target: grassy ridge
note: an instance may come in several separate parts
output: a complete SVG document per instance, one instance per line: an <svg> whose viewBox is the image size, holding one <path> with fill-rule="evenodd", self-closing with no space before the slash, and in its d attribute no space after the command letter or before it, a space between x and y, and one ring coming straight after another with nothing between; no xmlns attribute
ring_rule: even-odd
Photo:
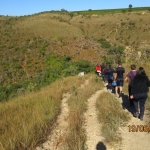
<svg viewBox="0 0 150 150"><path fill-rule="evenodd" d="M0 56L1 54L0 67L1 72L0 81L1 82L0 89L0 98L3 100L10 90L15 90L11 96L18 94L22 90L24 94L24 90L21 85L25 81L24 85L30 91L34 91L39 83L43 85L50 84L54 79L50 77L61 76L59 70L59 69L67 74L71 74L75 67L79 66L73 65L74 63L84 59L90 61L94 66L94 64L109 60L109 58L113 58L113 64L115 64L118 57L113 48L120 46L124 46L124 51L120 58L122 58L126 63L126 69L130 71L130 63L135 63L139 66L143 65L149 75L150 75L149 68L150 53L149 15L150 15L148 8L140 8L134 9L130 12L124 13L121 9L116 11L122 11L122 13L111 13L115 10L106 11L99 15L97 11L83 11L84 15L76 13L71 14L69 13L49 13L49 12L33 15L21 17L0 17L0 28L1 32L0 47ZM1 150L20 149L28 149L32 148L39 142L44 140L43 133L46 133L60 111L60 105L63 92L73 91L74 87L73 83L79 85L86 80L70 79L67 81L60 83L53 84L49 87L35 93L27 94L21 96L16 99L12 99L10 102L0 103L0 115L1 119L0 126L0 142ZM71 58L71 64L67 64L68 68L66 66L62 69L61 67L54 70L55 65L50 62L46 64L47 60L52 55ZM77 127L82 123L82 114L84 109L79 111L79 113L73 114L81 119L81 122L76 122L74 121ZM98 40L103 39L113 47L105 48ZM150 110L149 98L146 107ZM52 71L57 72L57 75L51 73ZM82 63L79 70L82 71ZM73 139L70 143L74 144ZM8 89L5 87L9 85Z"/></svg>
<svg viewBox="0 0 150 150"><path fill-rule="evenodd" d="M97 10L93 10L91 9L87 10L83 11L85 10L81 11L73 11L74 13L83 14L81 15L86 15L99 14L99 15L102 14L119 13L132 12L130 11L134 12L147 10L148 12L150 9L150 7L135 7L133 8L129 9L131 8L125 8L113 9L109 9Z"/></svg>
<svg viewBox="0 0 150 150"><path fill-rule="evenodd" d="M149 18L150 12L144 8L140 8L134 9L133 7L132 12L123 13L110 13L98 14L101 10L84 11L85 15L80 14L73 12L45 12L34 15L15 17L0 17L0 32L1 36L0 43L0 53L1 57L0 66L1 73L0 80L1 83L0 88L2 92L0 95L0 99L5 99L5 95L10 95L7 93L14 89L20 87L13 93L17 93L25 90L22 85L30 88L30 85L37 85L40 83L31 83L31 81L39 80L42 82L48 81L47 77L52 75L48 72L47 74L47 66L45 63L50 56L55 55L63 58L67 56L71 57L71 62L76 62L82 60L88 60L94 65L103 61L115 64L118 59L130 63L131 61L136 62L142 61L149 62L150 56ZM123 47L122 54L118 48L119 47ZM106 10L106 12L113 11L111 10ZM16 94L11 94L11 97ZM95 15L92 15L93 11Z"/></svg>
<svg viewBox="0 0 150 150"><path fill-rule="evenodd" d="M38 92L34 92L21 97L16 98L4 103L0 103L0 115L1 119L0 126L0 149L3 150L15 150L19 149L24 150L29 150L35 148L36 145L41 142L45 140L46 136L50 131L52 125L60 111L61 100L64 93L73 91L73 89L81 85L86 80L87 76L83 78L75 77L71 77L57 81L49 86L45 88L44 88Z"/></svg>

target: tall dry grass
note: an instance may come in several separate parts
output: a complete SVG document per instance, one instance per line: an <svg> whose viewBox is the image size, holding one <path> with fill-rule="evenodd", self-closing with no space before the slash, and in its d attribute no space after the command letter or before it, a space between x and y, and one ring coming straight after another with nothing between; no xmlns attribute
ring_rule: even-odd
<svg viewBox="0 0 150 150"><path fill-rule="evenodd" d="M121 106L120 105L120 104L113 95L107 92L105 92L101 94L98 99L96 105L98 112L98 117L99 121L102 125L102 133L105 138L106 141L112 144L121 140L121 137L118 132L118 128L127 121L129 120L129 116L128 113L123 111Z"/></svg>
<svg viewBox="0 0 150 150"><path fill-rule="evenodd" d="M87 85L83 85L82 89L81 87L77 89L76 89L70 98L68 102L70 111L69 116L69 133L66 139L66 143L67 147L66 146L65 150L85 150L86 148L85 141L86 143L86 136L84 126L83 128L84 120L83 115L84 113L87 109L87 99L94 93L98 90L102 89L103 85L101 78L98 77L94 75L92 75Z"/></svg>
<svg viewBox="0 0 150 150"><path fill-rule="evenodd" d="M61 79L57 81L49 86L44 88L37 92L35 92L16 98L4 103L0 103L0 119L1 117L0 124L0 150L30 150L37 146L37 144L43 142L45 139L48 133L52 130L52 126L60 112L61 101L63 94L64 93L68 92L72 92L78 87L85 82L86 79L89 78L88 75L85 76L81 78L79 77L70 77L63 79Z"/></svg>

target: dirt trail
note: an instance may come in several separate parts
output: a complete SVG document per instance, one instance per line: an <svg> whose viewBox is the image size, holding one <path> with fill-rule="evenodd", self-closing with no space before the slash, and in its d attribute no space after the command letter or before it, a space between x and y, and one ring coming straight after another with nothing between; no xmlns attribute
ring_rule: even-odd
<svg viewBox="0 0 150 150"><path fill-rule="evenodd" d="M107 90L105 89L104 89L97 92L89 98L88 103L88 109L85 115L86 123L87 141L86 145L88 150L150 150L150 133L144 131L142 127L144 126L149 128L150 130L150 125L148 125L148 113L147 111L145 112L144 121L140 121L138 118L134 118L132 114L134 110L132 109L134 108L129 106L128 96L126 95L125 95L121 98L115 98L120 102L122 109L123 107L123 111L129 112L130 117L131 115L131 120L128 122L126 126L118 128L122 138L122 142L114 146L113 147L106 143L104 142L105 138L101 135L101 131L100 130L101 126L98 121L97 119L97 115L95 105L97 97L103 92ZM133 127L139 127L137 126L141 126L141 129L140 127L137 131L139 132L133 132ZM111 95L114 96L114 94ZM130 133L129 131L130 129Z"/></svg>
<svg viewBox="0 0 150 150"><path fill-rule="evenodd" d="M150 124L148 124L148 117L149 119L148 111L145 111L144 120L142 121L139 119L138 118L134 118L132 114L134 110L133 111L133 107L130 107L127 99L123 97L118 99L120 103L124 106L124 111L128 111L130 113L131 119L125 127L121 127L120 130L121 135L123 139L121 144L118 149L123 150L150 150L150 134L147 129L148 127L150 130ZM145 129L143 129L143 126L145 126Z"/></svg>
<svg viewBox="0 0 150 150"><path fill-rule="evenodd" d="M105 91L102 90L100 90L98 91L88 99L87 104L88 102L88 109L86 113L85 114L85 126L87 137L87 141L86 143L88 150L92 150L96 149L96 145L100 142L99 141L105 140L104 139L101 135L100 131L101 127L96 116L97 116L96 107L95 108L96 101L99 95L103 92Z"/></svg>
<svg viewBox="0 0 150 150"><path fill-rule="evenodd" d="M64 94L63 97L61 107L61 113L58 117L56 123L55 122L54 127L51 133L48 137L47 141L40 145L41 146L36 147L36 149L34 150L63 150L64 144L65 143L64 140L65 138L63 137L67 136L68 126L68 119L69 111L69 107L67 102L71 95L68 93ZM83 85L82 83L80 88L84 88L89 82L89 80L86 80L84 84Z"/></svg>
<svg viewBox="0 0 150 150"><path fill-rule="evenodd" d="M99 95L105 91L107 91L105 87L104 89L98 91L91 96L87 101L88 108L84 115L85 117L85 124L84 126L86 131L87 137L87 143L86 141L87 150L149 150L150 148L150 133L146 132L141 132L139 128L138 132L133 132L132 129L133 126L137 127L138 126L142 125L146 125L150 127L147 122L149 116L147 111L145 114L144 121L140 121L139 119L132 116L133 108L129 106L128 97L129 96L125 95L121 98L116 98L120 103L121 107L123 107L123 111L128 111L130 116L131 114L131 119L126 126L122 127L119 128L119 131L122 137L123 141L114 147L111 146L106 143L105 144L105 139L101 134L101 125L98 121L97 116L96 106L96 101ZM69 110L68 106L67 101L71 95L69 94L65 94L63 99L62 102L62 111L55 125L54 124L55 127L52 132L49 136L47 141L40 146L35 149L38 150L63 150L63 146L64 140L63 142L64 137L67 133L68 125L67 121L68 117ZM81 88L84 88L88 83L88 79L82 86L81 84ZM130 128L131 132L128 132ZM111 95L114 96L114 94Z"/></svg>

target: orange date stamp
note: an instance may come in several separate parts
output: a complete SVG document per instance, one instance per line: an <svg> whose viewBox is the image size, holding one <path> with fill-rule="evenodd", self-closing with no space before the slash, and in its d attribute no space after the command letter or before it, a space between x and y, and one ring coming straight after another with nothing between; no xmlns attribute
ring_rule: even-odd
<svg viewBox="0 0 150 150"><path fill-rule="evenodd" d="M128 125L128 131L131 132L150 132L150 125Z"/></svg>

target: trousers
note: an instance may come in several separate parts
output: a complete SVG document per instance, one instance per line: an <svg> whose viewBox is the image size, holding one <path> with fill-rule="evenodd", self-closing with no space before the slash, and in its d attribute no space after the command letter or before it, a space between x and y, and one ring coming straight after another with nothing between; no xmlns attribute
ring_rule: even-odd
<svg viewBox="0 0 150 150"><path fill-rule="evenodd" d="M139 94L134 94L134 98L133 102L134 104L135 112L139 112L138 108L138 104L140 107L140 116L143 117L145 109L145 103L148 96L148 94L146 93L137 93Z"/></svg>

